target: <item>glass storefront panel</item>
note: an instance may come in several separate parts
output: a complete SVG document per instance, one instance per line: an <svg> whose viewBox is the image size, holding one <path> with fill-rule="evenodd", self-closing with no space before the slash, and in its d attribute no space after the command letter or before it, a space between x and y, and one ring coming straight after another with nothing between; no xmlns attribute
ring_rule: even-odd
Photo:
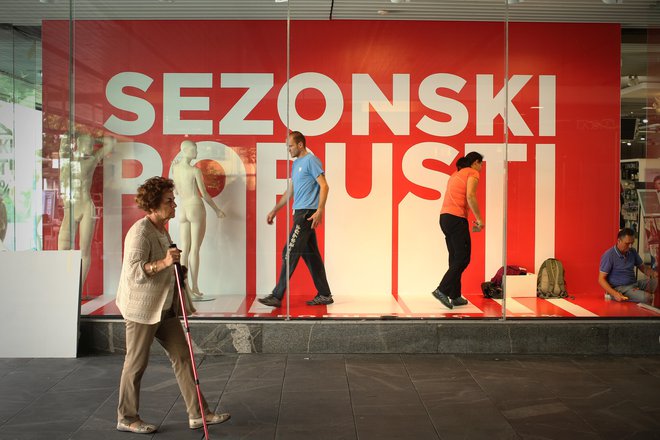
<svg viewBox="0 0 660 440"><path fill-rule="evenodd" d="M500 2L490 21L469 21L469 12L479 8L477 2L456 2L462 20L456 21L456 12L438 5L425 4L421 7L433 10L433 19L419 21L422 17L415 2L382 5L335 1L330 20L305 21L304 1L289 1L291 9L290 64L291 68L290 129L305 133L309 149L319 158L330 188L322 225L316 232L334 302L327 306L308 306L304 304L320 292L305 265L299 264L291 280L291 317L366 318L500 318L503 311L497 302L484 300L480 288L486 265L487 241L501 242L501 228L485 233L472 234L472 259L463 277L463 292L468 294L469 304L450 310L431 295L448 269L450 259L439 219L447 182L455 170L457 159L474 150L492 158L491 147L505 143L500 121L478 114L504 86L506 2ZM489 185L483 179L476 194L483 209ZM501 251L490 264L497 267L503 264ZM489 164L486 160L482 175L488 175ZM500 175L500 192L505 185Z"/></svg>
<svg viewBox="0 0 660 440"><path fill-rule="evenodd" d="M617 2L577 2L573 11L548 11L529 2L511 7L508 44L508 60L510 81L518 74L525 87L510 88L509 99L508 165L506 222L507 232L507 269L513 275L506 277L507 318L545 318L654 317L658 313L631 302L617 302L607 297L599 274L617 270L605 263L607 252L617 252L621 259L633 258L621 248L617 235L620 228L632 227L642 259L650 267L651 258L639 236L642 230L638 197L641 187L652 186L641 174L654 161L635 127L647 119L642 108L648 105L645 66L638 57L646 55L646 25L652 21L652 17L632 16L634 6ZM560 15L566 23L518 23L519 19L551 21ZM604 17L601 23L584 23L587 14ZM631 267L630 276L642 279L647 276ZM517 274L523 267L527 275Z"/></svg>
<svg viewBox="0 0 660 440"><path fill-rule="evenodd" d="M286 21L278 19L251 21L249 8L237 13L226 3L189 17L196 20L172 20L173 13L164 14L168 19L143 20L160 15L158 8L137 5L108 11L85 4L75 9L74 21L44 21L44 58L49 60L43 107L56 108L60 96L69 93L66 71L70 62L75 72L71 77L74 102L70 131L62 121L50 128L54 139L49 148L66 159L60 172L52 171L61 227L52 233L50 249L74 247L83 250L83 314L111 316L119 315L114 300L122 262L123 241L129 228L145 214L134 203L137 187L149 177L157 175L173 178L176 188L177 215L169 223L170 238L183 250L182 263L189 268L187 283L193 297L198 318L260 316L254 293L271 282L258 275L276 260L272 251L261 244L275 239L274 229L266 224L265 217L278 189L273 185L286 152L281 91L286 78ZM67 57L51 43L68 35L69 25L73 31L72 57ZM269 12L270 18L286 17L286 3ZM185 16L181 5L160 5L177 9Z"/></svg>

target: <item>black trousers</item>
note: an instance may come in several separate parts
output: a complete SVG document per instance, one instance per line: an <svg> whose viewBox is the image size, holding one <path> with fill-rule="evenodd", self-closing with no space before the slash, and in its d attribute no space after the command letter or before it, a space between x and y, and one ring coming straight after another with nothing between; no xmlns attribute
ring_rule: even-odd
<svg viewBox="0 0 660 440"><path fill-rule="evenodd" d="M289 237L289 241L284 247L282 253L282 263L280 275L277 284L271 293L279 299L283 298L286 289L287 279L286 261L287 247L289 250L289 276L293 274L301 256L310 271L318 295L327 296L331 294L327 279L324 264L318 246L315 230L311 228L312 223L311 220L306 220L317 211L312 209L310 210L296 210L294 214L293 225Z"/></svg>
<svg viewBox="0 0 660 440"><path fill-rule="evenodd" d="M449 267L438 287L441 292L453 299L461 296L461 278L464 271L469 264L471 256L471 239L469 231L469 225L467 219L449 214L441 214L439 222L445 237L449 255Z"/></svg>

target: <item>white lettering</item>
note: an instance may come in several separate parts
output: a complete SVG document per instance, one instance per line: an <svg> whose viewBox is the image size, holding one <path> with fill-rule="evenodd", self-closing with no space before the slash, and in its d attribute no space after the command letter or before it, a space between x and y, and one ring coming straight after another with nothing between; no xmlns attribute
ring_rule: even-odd
<svg viewBox="0 0 660 440"><path fill-rule="evenodd" d="M135 72L121 72L112 77L108 82L106 86L106 98L110 104L119 109L136 114L137 118L132 121L122 120L113 114L104 122L104 127L113 132L118 134L132 136L143 134L148 131L152 127L155 120L155 110L148 100L125 94L123 89L126 87L134 87L144 92L146 92L152 83L153 79L143 74Z"/></svg>
<svg viewBox="0 0 660 440"><path fill-rule="evenodd" d="M272 73L224 73L221 75L220 86L224 88L247 88L246 92L232 108L227 113L222 119L219 124L219 134L246 135L259 135L264 134L269 135L273 134L273 120L245 120L248 115L259 103L266 95L273 86L274 81L274 77Z"/></svg>
<svg viewBox="0 0 660 440"><path fill-rule="evenodd" d="M277 179L277 161L287 160L288 154L285 143L257 143L256 148L256 242L259 249L268 250L256 252L256 290L258 295L270 294L277 280L279 268L277 264L278 260L273 256L273 249L279 257L281 250L276 250L276 226L267 224L266 219L267 215L276 203L279 196L287 191L287 178Z"/></svg>
<svg viewBox="0 0 660 440"><path fill-rule="evenodd" d="M332 79L325 75L313 72L306 72L294 76L281 88L278 98L278 112L281 120L286 126L302 132L307 136L313 136L323 134L335 127L343 115L343 96L338 86ZM295 105L298 94L307 89L315 89L320 91L324 97L326 105L324 113L317 120L306 120L300 116Z"/></svg>
<svg viewBox="0 0 660 440"><path fill-rule="evenodd" d="M163 134L213 134L213 125L212 120L181 120L180 115L181 111L209 111L209 97L187 97L181 96L181 89L186 88L208 88L212 87L212 73L165 73L163 80Z"/></svg>
<svg viewBox="0 0 660 440"><path fill-rule="evenodd" d="M368 196L357 200L348 194L348 183L346 179L346 147L344 143L326 143L326 168L330 189L330 195L327 202L325 234L326 233L325 249L328 277L333 293L350 296L354 292L386 298L392 287L391 277L392 257L392 143L376 143L372 144L371 190ZM333 305L333 313L341 313L341 304ZM361 249L367 252L346 252L350 249Z"/></svg>
<svg viewBox="0 0 660 440"><path fill-rule="evenodd" d="M552 75L539 75L539 136L556 136L556 77Z"/></svg>
<svg viewBox="0 0 660 440"><path fill-rule="evenodd" d="M353 74L352 95L352 135L370 135L370 107L374 109L392 132L396 135L408 135L410 130L410 74L394 74L392 84L393 95L391 103L369 74Z"/></svg>
<svg viewBox="0 0 660 440"><path fill-rule="evenodd" d="M398 293L416 295L427 291L427 295L438 285L447 267L448 255L442 232L439 226L439 216L445 189L449 178L447 174L429 169L423 166L423 161L429 158L450 165L459 153L456 149L446 144L433 142L423 142L412 146L407 150L402 160L402 170L406 178L417 185L436 190L440 193L437 199L425 199L409 192L398 205Z"/></svg>
<svg viewBox="0 0 660 440"><path fill-rule="evenodd" d="M136 194L138 186L142 184L148 177L161 176L163 171L162 159L158 151L151 146L143 143L131 142L119 142L112 154L105 158L103 162L104 183L103 192L104 208L103 219L104 223L103 232L103 238L104 248L103 253L104 295L116 296L122 262L122 246L123 242L122 227L123 209L122 198L124 194ZM141 173L135 177L125 178L122 173L123 161L138 161L141 166Z"/></svg>
<svg viewBox="0 0 660 440"><path fill-rule="evenodd" d="M315 72L304 72L293 77L278 91L277 110L280 120L285 126L298 129L310 137L329 133L342 119L344 107L344 98L338 85L328 76ZM351 113L352 135L367 135L371 134L371 114L377 114L395 136L410 135L410 74L393 74L392 79L392 96L390 101L369 74L353 74L351 90ZM213 119L180 119L183 111L209 112L210 96L181 96L183 88L212 88L213 73L164 73L163 78L163 134L213 134ZM476 77L476 136L493 136L496 118L508 118L508 128L515 136L531 136L532 132L512 101L529 82L533 75L513 75L506 86L494 93L494 75L479 73ZM419 101L427 110L447 114L449 120L439 120L428 114L422 114L416 126L420 131L433 136L451 137L462 133L468 125L470 115L464 102L438 93L438 89L443 88L459 93L467 83L465 79L449 73L434 73L423 79L418 90ZM274 75L270 73L221 73L220 84L221 88L247 88L246 92L218 122L218 134L247 135L272 135L274 131L274 120L247 120L248 116L263 100L274 85ZM148 100L125 93L123 89L130 86L146 92L153 81L149 76L134 72L124 72L114 76L107 84L106 95L109 103L118 109L136 114L136 120L124 120L113 114L105 122L105 127L115 133L125 135L140 135L152 128L155 118L155 108ZM539 125L539 136L554 136L556 131L556 76L540 74L538 95ZM319 90L325 102L323 114L312 120L304 119L296 105L297 98L309 89Z"/></svg>
<svg viewBox="0 0 660 440"><path fill-rule="evenodd" d="M437 121L428 116L424 115L418 123L416 127L428 134L436 136L451 136L459 134L466 128L468 121L468 111L464 104L459 101L436 94L436 90L441 87L449 89L455 92L460 92L466 83L464 79L456 75L441 73L437 73L429 76L422 81L419 88L419 96L420 102L428 108L436 111L445 113L450 116L450 120L446 122Z"/></svg>
<svg viewBox="0 0 660 440"><path fill-rule="evenodd" d="M504 87L493 97L494 84L493 83L493 75L477 75L477 135L482 136L492 136L493 134L496 117L500 116L504 118L505 110L508 119L507 124L509 129L513 135L520 136L532 136L531 131L512 102L513 98L519 93L524 86L533 77L530 75L513 75L508 82L508 87ZM508 91L508 98L506 95Z"/></svg>
<svg viewBox="0 0 660 440"><path fill-rule="evenodd" d="M505 213L504 199L505 195L505 160L509 162L527 162L527 155L526 144L508 144L508 152L505 144L472 143L465 145L465 153L476 151L484 155L485 169L488 184L484 186L486 195L483 210L487 216L485 220L487 226L485 230L485 266L484 279L490 279L502 265L504 245L503 236Z"/></svg>

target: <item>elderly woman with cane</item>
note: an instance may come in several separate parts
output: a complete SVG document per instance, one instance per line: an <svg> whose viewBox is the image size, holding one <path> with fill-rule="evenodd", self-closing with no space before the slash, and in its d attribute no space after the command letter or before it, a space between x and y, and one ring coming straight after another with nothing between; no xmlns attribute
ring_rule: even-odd
<svg viewBox="0 0 660 440"><path fill-rule="evenodd" d="M173 247L165 225L175 216L174 185L172 180L161 177L152 177L139 187L136 202L147 214L130 228L125 238L123 262L116 301L119 309L126 322L126 354L120 382L117 431L149 434L157 430L157 426L141 421L139 414L139 397L141 380L148 363L150 347L155 337L163 347L170 358L179 387L185 402L189 418L189 428L194 429L211 424L222 423L230 418L230 414L210 412L206 401L199 391L199 385L195 379L193 360L179 318L182 309L176 297L176 280L173 266L180 260L180 250ZM186 291L183 301L187 312L193 312L192 303ZM204 409L204 421L200 407Z"/></svg>

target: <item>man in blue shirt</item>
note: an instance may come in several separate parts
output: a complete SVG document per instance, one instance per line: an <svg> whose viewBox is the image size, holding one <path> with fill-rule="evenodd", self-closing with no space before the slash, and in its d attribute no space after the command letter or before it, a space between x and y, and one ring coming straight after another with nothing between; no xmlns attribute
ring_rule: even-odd
<svg viewBox="0 0 660 440"><path fill-rule="evenodd" d="M289 254L289 277L293 273L301 256L310 271L317 293L313 300L307 301L307 305L326 305L334 303L327 280L324 265L318 246L315 229L321 224L329 189L320 160L306 149L306 140L302 133L295 131L288 135L288 150L291 157L295 159L292 165L291 180L287 191L280 199L269 213L267 217L268 224L273 224L277 211L284 207L292 196L294 200L293 205L294 212L293 225L289 236L289 240L282 253L283 260L279 279L271 295L258 299L260 303L273 307L280 307L287 283L286 257L288 248Z"/></svg>
<svg viewBox="0 0 660 440"><path fill-rule="evenodd" d="M624 228L619 231L616 245L606 251L601 258L598 282L605 290L605 298L620 301L627 301L651 304L654 292L657 286L657 272L644 265L636 250L632 248L635 232L629 228ZM635 272L636 267L649 278L637 280Z"/></svg>

